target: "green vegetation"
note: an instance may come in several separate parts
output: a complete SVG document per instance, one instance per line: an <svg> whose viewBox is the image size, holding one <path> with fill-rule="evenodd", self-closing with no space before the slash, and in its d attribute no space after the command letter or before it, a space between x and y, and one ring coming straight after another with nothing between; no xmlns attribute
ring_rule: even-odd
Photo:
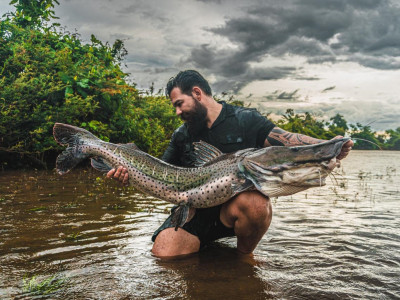
<svg viewBox="0 0 400 300"><path fill-rule="evenodd" d="M121 40L117 40L113 45L105 44L92 35L90 43L86 44L82 42L77 34L62 31L57 24L48 24L54 13L52 9L57 1L47 0L28 1L22 0L14 0L9 4L14 4L17 10L2 17L0 27L0 155L0 161L14 164L18 167L28 164L46 166L46 163L53 161L56 154L62 147L57 146L52 136L52 128L55 122L72 124L89 130L104 140L119 143L134 142L143 150L157 156L163 152L173 131L180 123L166 97L149 94L141 95L135 87L127 82L127 75L121 70L120 62L127 53Z"/></svg>
<svg viewBox="0 0 400 300"><path fill-rule="evenodd" d="M117 204L114 204L107 206L107 209L114 210L124 209L125 207L125 206Z"/></svg>
<svg viewBox="0 0 400 300"><path fill-rule="evenodd" d="M304 134L321 139L331 139L337 135L348 136L354 139L355 144L354 149L377 150L377 149L392 150L400 150L400 127L395 130L388 130L383 134L377 134L376 132L372 131L370 126L364 126L358 122L356 125L350 124L348 126L347 122L342 115L338 114L331 118L329 122L320 121L313 115L307 112L303 114L296 114L292 109L288 109L281 120L274 122L280 127L291 132Z"/></svg>
<svg viewBox="0 0 400 300"><path fill-rule="evenodd" d="M123 41L117 39L113 45L102 42L92 35L90 43L82 42L78 34L68 32L60 28L59 24L50 22L55 18L53 9L55 4L59 4L57 0L12 0L9 5L14 5L16 11L4 15L0 20L0 168L40 167L53 167L56 156L62 148L56 144L52 136L52 128L55 122L67 123L85 128L104 140L119 143L135 142L142 150L159 157L166 147L173 132L180 124L167 98L158 94L153 94L154 87L147 93L140 93L133 84L128 83L128 75L121 70L121 63L127 53ZM355 125L348 125L341 115L334 116L330 122L320 122L311 113L295 114L293 110L289 110L277 124L285 129L324 139L345 134L372 141L385 149L400 149L400 128L387 131L385 135L377 135L369 126ZM356 149L374 149L378 147L360 140L356 142ZM240 105L240 101L230 99L233 104Z"/></svg>
<svg viewBox="0 0 400 300"><path fill-rule="evenodd" d="M41 206L37 207L35 207L28 210L31 211L36 211L34 212L39 211L43 211L47 210L47 207Z"/></svg>
<svg viewBox="0 0 400 300"><path fill-rule="evenodd" d="M35 275L29 278L23 278L23 292L33 296L34 295L47 295L53 293L57 291L63 287L67 281L65 277L56 274L46 278L42 280L38 280L37 276Z"/></svg>
<svg viewBox="0 0 400 300"><path fill-rule="evenodd" d="M79 231L79 232L69 234L65 239L67 241L73 241L77 242L78 240L83 238L83 234Z"/></svg>

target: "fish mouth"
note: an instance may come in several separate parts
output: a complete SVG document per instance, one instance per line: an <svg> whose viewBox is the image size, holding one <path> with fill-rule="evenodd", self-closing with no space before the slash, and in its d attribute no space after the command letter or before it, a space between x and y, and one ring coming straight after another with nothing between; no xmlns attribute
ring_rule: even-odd
<svg viewBox="0 0 400 300"><path fill-rule="evenodd" d="M261 186L264 182L273 182L295 186L304 186L309 187L325 185L326 178L333 169L340 166L340 161L333 158L329 160L318 162L290 163L272 166L264 166L258 162L248 161L243 165L249 174L254 180L254 182Z"/></svg>
<svg viewBox="0 0 400 300"><path fill-rule="evenodd" d="M335 157L329 160L318 162L295 163L287 164L278 168L275 165L275 169L267 168L257 163L249 161L239 163L239 169L243 177L252 182L257 190L268 197L276 197L290 195L307 189L313 187L320 187L326 185L326 178L333 169L339 165L339 164Z"/></svg>
<svg viewBox="0 0 400 300"><path fill-rule="evenodd" d="M248 154L244 153L243 158L238 164L239 169L242 176L251 181L258 190L267 196L279 196L288 195L313 187L322 186L326 184L326 177L330 174L332 170L340 165L340 161L336 159L339 154L344 143L350 139L342 138L344 139L331 140L323 143L305 146L287 147L271 147L259 149Z"/></svg>
<svg viewBox="0 0 400 300"><path fill-rule="evenodd" d="M340 153L343 145L350 139L346 138L341 138L317 144L303 146L281 147L283 146L262 148L255 151L248 155L244 155L242 162L249 170L266 175L271 175L275 172L284 172L293 169L299 169L311 167L315 167L322 171L331 172L336 167L338 162L336 158Z"/></svg>

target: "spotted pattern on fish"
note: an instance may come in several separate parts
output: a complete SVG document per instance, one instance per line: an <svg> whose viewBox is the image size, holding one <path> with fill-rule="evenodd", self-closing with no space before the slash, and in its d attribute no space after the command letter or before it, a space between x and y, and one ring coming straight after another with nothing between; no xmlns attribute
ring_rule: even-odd
<svg viewBox="0 0 400 300"><path fill-rule="evenodd" d="M90 157L102 157L94 165L98 167L103 164L107 168L115 168L123 165L128 171L130 185L146 193L169 202L180 205L185 204L197 208L211 207L224 203L240 192L251 189L257 189L267 196L274 197L291 194L311 187L325 184L325 178L336 165L335 158L340 152L341 147L349 139L339 139L316 145L293 147L273 147L258 149L249 149L241 150L231 154L223 154L213 146L203 143L195 144L199 158L196 168L184 168L175 166L162 161L140 150L133 144L115 144L102 141L92 134L84 129L65 124L56 123L53 130L55 139L61 144L67 145L67 149L57 158L57 169L60 174L66 173L82 159Z"/></svg>

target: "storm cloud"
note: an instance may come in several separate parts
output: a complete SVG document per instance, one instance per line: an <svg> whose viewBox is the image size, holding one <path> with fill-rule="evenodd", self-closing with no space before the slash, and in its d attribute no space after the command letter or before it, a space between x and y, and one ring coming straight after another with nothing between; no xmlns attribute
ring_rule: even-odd
<svg viewBox="0 0 400 300"><path fill-rule="evenodd" d="M380 69L400 69L400 7L389 0L373 0L355 1L339 0L325 1L313 0L291 1L270 1L250 2L242 16L227 18L223 25L205 29L230 41L235 47L229 50L203 45L191 51L188 61L193 61L197 68L203 68L217 76L224 82L227 78L234 78L241 83L235 86L239 88L255 79L247 74L259 74L259 80L263 80L264 71L253 72L254 65L271 57L280 57L293 55L305 58L308 63L313 64L344 62L355 62L366 67ZM289 72L281 72L278 66L275 78L295 75L294 69ZM273 71L269 67L268 74Z"/></svg>
<svg viewBox="0 0 400 300"><path fill-rule="evenodd" d="M234 95L248 104L266 112L284 112L290 107L300 112L306 110L330 117L338 111L351 121L368 123L374 119L373 128L380 130L399 127L400 101L398 82L400 74L400 2L392 0L211 0L86 0L60 0L60 5L55 7L58 22L69 31L79 33L84 41L90 41L91 34L95 34L98 39L111 44L117 39L123 39L128 53L122 66L139 89L149 88L153 83L156 90L162 89L170 77L185 69L198 69L210 82L214 93ZM8 0L0 0L0 14L12 10Z"/></svg>

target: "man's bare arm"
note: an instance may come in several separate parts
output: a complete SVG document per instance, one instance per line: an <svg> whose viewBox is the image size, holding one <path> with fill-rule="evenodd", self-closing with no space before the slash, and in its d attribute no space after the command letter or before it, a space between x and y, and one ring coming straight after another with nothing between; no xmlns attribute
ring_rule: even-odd
<svg viewBox="0 0 400 300"><path fill-rule="evenodd" d="M317 139L306 135L296 133L292 133L284 130L278 127L274 127L267 137L264 143L264 147L275 146L290 146L307 145L320 143L326 140Z"/></svg>
<svg viewBox="0 0 400 300"><path fill-rule="evenodd" d="M290 146L307 145L319 143L323 142L326 140L319 139L296 133L292 133L284 130L278 127L274 127L267 137L264 143L264 147L275 146ZM352 140L348 140L343 146L340 153L336 158L340 160L346 157L354 145L354 143ZM334 138L341 138L341 136L338 136Z"/></svg>

